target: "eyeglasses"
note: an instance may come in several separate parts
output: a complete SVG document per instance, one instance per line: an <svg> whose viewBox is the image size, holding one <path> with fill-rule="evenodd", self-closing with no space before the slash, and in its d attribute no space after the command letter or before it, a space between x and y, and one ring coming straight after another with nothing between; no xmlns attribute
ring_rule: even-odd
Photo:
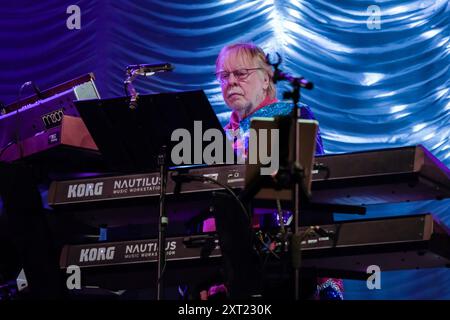
<svg viewBox="0 0 450 320"><path fill-rule="evenodd" d="M221 71L216 73L216 76L219 81L219 82L224 83L229 81L230 74L233 74L235 78L239 81L244 81L250 75L251 71L259 70L264 68L246 68L242 69L238 69L230 72L225 71Z"/></svg>

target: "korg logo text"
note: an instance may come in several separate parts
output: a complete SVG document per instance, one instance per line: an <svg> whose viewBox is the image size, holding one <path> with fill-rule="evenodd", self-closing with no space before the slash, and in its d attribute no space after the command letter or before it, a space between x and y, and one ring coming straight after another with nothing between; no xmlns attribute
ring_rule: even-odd
<svg viewBox="0 0 450 320"><path fill-rule="evenodd" d="M114 259L115 247L103 247L99 248L81 249L79 262L86 262L99 261L110 260Z"/></svg>
<svg viewBox="0 0 450 320"><path fill-rule="evenodd" d="M103 182L99 182L97 183L77 184L73 185L69 185L67 197L70 198L75 198L93 196L98 196L102 195L103 189Z"/></svg>

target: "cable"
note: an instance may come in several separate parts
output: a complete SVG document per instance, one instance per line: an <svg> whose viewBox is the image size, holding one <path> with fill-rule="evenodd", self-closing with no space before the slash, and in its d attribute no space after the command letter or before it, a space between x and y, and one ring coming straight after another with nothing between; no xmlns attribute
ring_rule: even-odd
<svg viewBox="0 0 450 320"><path fill-rule="evenodd" d="M258 235L257 238L262 245L266 248L268 252L272 254L272 255L278 259L280 259L280 256L276 254L274 250L270 248L270 246L265 243L263 238L261 232L257 232ZM272 242L274 241L269 237L269 241Z"/></svg>
<svg viewBox="0 0 450 320"><path fill-rule="evenodd" d="M237 202L249 223L249 224L251 228L251 221L252 223L251 217L241 200L239 198L229 186L209 177L198 175L183 174L179 174L177 175L172 175L172 179L173 179L177 182L182 182L183 179L197 181L203 181L201 182L207 181L216 184L220 186L226 190L232 195L233 199Z"/></svg>
<svg viewBox="0 0 450 320"><path fill-rule="evenodd" d="M15 144L15 141L10 141L4 148L0 150L0 160L1 162L1 158L4 152L11 146Z"/></svg>
<svg viewBox="0 0 450 320"><path fill-rule="evenodd" d="M16 119L15 124L15 138L14 136L15 141L14 142L18 145L19 149L19 158L22 159L23 157L23 147L21 143L20 128L21 119L20 116L20 109L22 108L20 105L20 101L23 90L26 86L32 85L33 83L32 81L28 81L24 83L23 83L19 90L17 101Z"/></svg>
<svg viewBox="0 0 450 320"><path fill-rule="evenodd" d="M158 280L158 283L160 283L163 278L166 268L167 263L165 260L165 262L162 269L161 274ZM159 251L158 254L160 254Z"/></svg>
<svg viewBox="0 0 450 320"><path fill-rule="evenodd" d="M245 215L245 219L248 220L248 226L251 235L253 239L259 240L256 234L253 229L252 222L252 218L242 202L239 198L229 186L209 177L204 176L200 175L179 174L177 175L172 175L172 179L176 182L183 182L183 180L187 181L191 180L196 181L208 181L215 184L220 186L228 191L228 192L238 204L241 209L241 212ZM259 251L256 247L255 242L253 245L253 249L257 254L259 259L261 259L261 255Z"/></svg>

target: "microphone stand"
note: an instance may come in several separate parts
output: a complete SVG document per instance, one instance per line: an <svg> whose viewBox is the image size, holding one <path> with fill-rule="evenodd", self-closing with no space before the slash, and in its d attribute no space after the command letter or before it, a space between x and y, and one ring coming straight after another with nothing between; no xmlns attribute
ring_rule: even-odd
<svg viewBox="0 0 450 320"><path fill-rule="evenodd" d="M131 70L127 70L127 77L124 83L125 92L126 96L130 95L130 102L129 107L131 110L135 110L138 104L138 99L139 95L132 83L139 74L138 74L137 70L135 70L129 69Z"/></svg>
<svg viewBox="0 0 450 320"><path fill-rule="evenodd" d="M166 263L166 234L168 222L168 218L166 212L165 200L166 192L167 177L166 152L166 146L163 146L161 152L158 156L158 164L160 167L160 186L159 209L159 222L158 245L158 252L157 287L157 300L164 300L164 274Z"/></svg>
<svg viewBox="0 0 450 320"><path fill-rule="evenodd" d="M166 234L168 222L168 218L166 212L165 200L167 179L166 148L165 144L161 149L161 152L158 156L158 165L160 168L160 186L159 209L158 251L157 290L157 300L161 300L164 299L164 274L166 263ZM131 65L126 68L126 73L127 77L124 82L125 92L127 96L130 95L130 102L129 107L132 111L137 109L139 95L132 83L138 75L146 76L146 77L154 75L157 72L162 72L171 71L175 68L171 64L167 63L165 64L152 65L146 64Z"/></svg>
<svg viewBox="0 0 450 320"><path fill-rule="evenodd" d="M294 106L291 124L291 128L294 128L294 134L292 138L294 149L294 157L291 164L291 173L295 177L292 195L292 200L294 204L294 216L293 220L294 226L294 233L291 240L293 264L294 270L295 300L299 300L300 290L300 274L301 256L300 252L301 248L301 241L299 231L300 191L300 184L303 184L303 176L304 172L299 163L298 164L299 154L298 138L299 130L298 120L300 117L300 110L298 107L298 102L300 98L300 87L295 81L293 84L293 90L291 94L293 100Z"/></svg>
<svg viewBox="0 0 450 320"><path fill-rule="evenodd" d="M126 96L130 95L130 101L129 108L133 110L137 108L139 95L132 83L138 75L148 77L153 75L157 72L168 72L173 70L175 68L169 63L165 63L163 64L157 64L153 65L147 64L139 64L131 65L127 66L126 71L126 78L124 82L124 87Z"/></svg>
<svg viewBox="0 0 450 320"><path fill-rule="evenodd" d="M287 180L292 184L293 222L294 232L291 238L291 243L292 265L294 270L295 296L295 300L299 300L300 296L300 278L301 256L301 243L302 239L299 231L300 215L300 200L303 195L305 199L309 197L304 184L304 170L299 162L300 154L300 149L298 144L299 126L298 121L300 118L300 109L298 105L300 98L300 88L312 89L314 84L301 77L294 77L279 70L278 67L281 62L281 57L277 52L278 60L276 63L270 63L274 68L274 84L278 81L288 81L292 86L292 91L283 93L283 97L292 99L294 105L290 123L290 128L291 140L288 165L284 170L289 170L290 179ZM281 174L287 174L285 172Z"/></svg>

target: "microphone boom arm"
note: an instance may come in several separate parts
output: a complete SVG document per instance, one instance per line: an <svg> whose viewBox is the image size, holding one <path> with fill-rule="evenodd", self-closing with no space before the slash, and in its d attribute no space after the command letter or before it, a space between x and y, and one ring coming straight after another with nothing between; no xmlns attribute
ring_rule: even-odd
<svg viewBox="0 0 450 320"><path fill-rule="evenodd" d="M169 63L162 64L142 64L128 65L126 68L126 75L127 77L124 82L124 86L126 95L130 97L130 103L129 107L133 110L137 108L139 94L134 87L132 83L137 76L141 75L146 77L154 75L157 72L166 72L171 71L175 68Z"/></svg>

